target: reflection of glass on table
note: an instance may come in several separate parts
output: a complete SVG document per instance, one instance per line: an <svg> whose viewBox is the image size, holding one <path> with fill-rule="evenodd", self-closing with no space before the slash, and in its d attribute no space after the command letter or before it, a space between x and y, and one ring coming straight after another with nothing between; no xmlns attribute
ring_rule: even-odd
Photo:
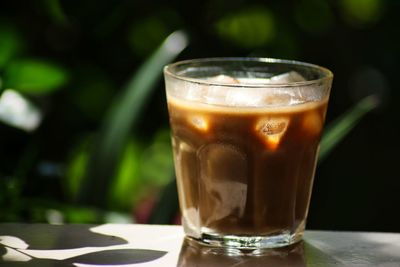
<svg viewBox="0 0 400 267"><path fill-rule="evenodd" d="M256 267L260 266L267 267L284 266L303 267L307 266L305 261L304 252L304 246L303 241L290 246L279 248L271 249L265 254L258 256L250 256L229 254L229 250L221 251L223 249L217 248L212 248L200 245L200 244L189 239L185 239L182 246L179 258L178 267L199 266L197 267L214 266L218 266L222 267L229 266L249 266Z"/></svg>

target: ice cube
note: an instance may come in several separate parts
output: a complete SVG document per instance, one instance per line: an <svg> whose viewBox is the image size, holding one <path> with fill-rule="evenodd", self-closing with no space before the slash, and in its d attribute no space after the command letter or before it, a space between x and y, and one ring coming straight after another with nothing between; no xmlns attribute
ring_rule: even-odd
<svg viewBox="0 0 400 267"><path fill-rule="evenodd" d="M238 218L243 216L245 210L247 195L247 184L248 166L247 157L244 151L237 147L228 143L213 143L205 146L199 151L200 167L200 178L201 176L199 196L201 201L206 204L201 212L206 217L207 223L216 221L226 217L231 216Z"/></svg>
<svg viewBox="0 0 400 267"><path fill-rule="evenodd" d="M294 71L291 71L289 72L274 76L270 78L269 79L269 83L274 84L280 84L289 83L306 81L303 76L302 76L298 73Z"/></svg>
<svg viewBox="0 0 400 267"><path fill-rule="evenodd" d="M269 150L273 150L277 149L285 133L289 124L289 118L283 117L270 117L261 119L256 123L255 130L258 135L262 138L262 140Z"/></svg>
<svg viewBox="0 0 400 267"><path fill-rule="evenodd" d="M187 143L182 141L180 141L179 145L179 149L180 151L189 152L193 152L194 150L194 148Z"/></svg>
<svg viewBox="0 0 400 267"><path fill-rule="evenodd" d="M303 117L302 124L304 130L309 134L313 136L320 134L323 124L322 119L319 113L315 111L310 111L312 112L309 112Z"/></svg>
<svg viewBox="0 0 400 267"><path fill-rule="evenodd" d="M225 105L226 100L225 100L227 93L231 89L216 85L209 85L207 89L207 91L205 95L204 93L204 98L206 102L206 103L211 104L221 105ZM219 75L212 77L208 78L208 81L224 84L237 84L240 82L239 81L232 77L225 75Z"/></svg>
<svg viewBox="0 0 400 267"><path fill-rule="evenodd" d="M236 79L241 83L244 84L281 84L285 83L298 82L305 81L304 77L297 72L293 71L291 71L285 73L270 77L271 78L264 78L244 77Z"/></svg>
<svg viewBox="0 0 400 267"><path fill-rule="evenodd" d="M242 84L266 84L270 83L270 79L268 78L250 78L246 77L244 78L238 78L238 81Z"/></svg>
<svg viewBox="0 0 400 267"><path fill-rule="evenodd" d="M212 104L221 105L225 104L225 99L227 92L229 89L224 88L220 86L216 86L210 85L208 88L207 92L204 96L205 102L209 104Z"/></svg>
<svg viewBox="0 0 400 267"><path fill-rule="evenodd" d="M209 81L214 82L222 83L227 84L238 84L239 82L238 80L232 77L227 75L221 75L223 74L219 75L208 78Z"/></svg>
<svg viewBox="0 0 400 267"><path fill-rule="evenodd" d="M204 98L207 103L212 104L235 106L258 107L268 105L290 105L304 102L300 88L295 88L291 90L276 88L272 91L259 90L240 87L224 88L220 86L210 85L208 88ZM220 75L209 78L208 80L225 84L244 84L248 85L275 84L280 84L284 83L305 81L305 79L298 73L294 71L290 71L270 78L240 78L236 79L226 75Z"/></svg>
<svg viewBox="0 0 400 267"><path fill-rule="evenodd" d="M200 101L207 91L206 92L206 87L199 85L195 84L195 85L188 83L186 83L185 86L187 86L183 92L187 92L186 93L183 97L187 100L196 101Z"/></svg>
<svg viewBox="0 0 400 267"><path fill-rule="evenodd" d="M209 125L206 118L200 115L189 116L189 123L195 128L203 132L205 132L208 130L209 126Z"/></svg>
<svg viewBox="0 0 400 267"><path fill-rule="evenodd" d="M261 106L264 102L259 92L250 90L245 90L241 88L234 88L229 90L228 89L225 100L227 105L232 106L248 106L252 107Z"/></svg>
<svg viewBox="0 0 400 267"><path fill-rule="evenodd" d="M272 106L276 106L291 105L292 103L292 95L288 93L283 92L279 92L277 89L275 92L264 94L262 100L265 105Z"/></svg>
<svg viewBox="0 0 400 267"><path fill-rule="evenodd" d="M290 72L285 73L271 77L270 79L270 83L273 84L282 84L289 83L306 81L303 76L302 76L298 73L294 71L290 71ZM288 97L287 104L292 105L302 103L305 101L304 98L301 88L297 88L293 88L290 90L282 90L286 92L286 97Z"/></svg>

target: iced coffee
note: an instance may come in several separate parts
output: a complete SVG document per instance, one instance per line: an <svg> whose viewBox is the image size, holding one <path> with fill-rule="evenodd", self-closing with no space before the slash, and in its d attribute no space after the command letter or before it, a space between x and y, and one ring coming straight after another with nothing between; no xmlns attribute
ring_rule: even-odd
<svg viewBox="0 0 400 267"><path fill-rule="evenodd" d="M310 198L319 145L325 117L332 75L328 70L309 64L288 61L264 62L257 59L226 59L221 62L215 59L176 63L165 68L166 77L167 97L178 189L184 228L187 235L206 244L248 249L283 246L300 240L304 230Z"/></svg>

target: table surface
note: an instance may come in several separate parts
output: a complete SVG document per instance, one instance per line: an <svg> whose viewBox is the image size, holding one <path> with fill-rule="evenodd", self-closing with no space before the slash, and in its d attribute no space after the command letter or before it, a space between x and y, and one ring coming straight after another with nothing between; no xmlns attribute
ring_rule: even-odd
<svg viewBox="0 0 400 267"><path fill-rule="evenodd" d="M400 233L346 232L320 231L306 231L304 241L290 247L268 250L263 256L254 256L222 255L217 253L212 249L196 245L184 238L182 227L176 226L125 224L86 225L9 224L2 223L0 227L0 266L38 266L42 267L53 266L80 266L84 267L93 266L133 267L146 266L211 266L291 266L300 267L363 266L400 267Z"/></svg>

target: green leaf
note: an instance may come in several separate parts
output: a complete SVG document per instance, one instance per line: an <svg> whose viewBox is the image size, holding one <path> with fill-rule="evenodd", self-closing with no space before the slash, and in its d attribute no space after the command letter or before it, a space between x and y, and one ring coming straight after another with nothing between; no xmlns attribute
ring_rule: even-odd
<svg viewBox="0 0 400 267"><path fill-rule="evenodd" d="M269 43L275 38L275 20L272 14L268 9L262 8L249 8L251 9L242 10L237 13L230 14L221 18L215 25L217 33L224 39L244 48L253 48L260 47Z"/></svg>
<svg viewBox="0 0 400 267"><path fill-rule="evenodd" d="M76 200L79 190L81 184L88 164L90 152L90 148L92 144L91 136L83 138L83 141L79 142L73 149L67 165L65 179L65 183L63 187L67 196L69 196L71 200Z"/></svg>
<svg viewBox="0 0 400 267"><path fill-rule="evenodd" d="M68 79L67 73L61 66L41 60L31 59L24 59L22 60L14 61L9 64L5 70L4 85L5 88L12 88L18 91L35 95L44 94L58 89L66 83Z"/></svg>
<svg viewBox="0 0 400 267"><path fill-rule="evenodd" d="M125 147L114 178L111 184L110 190L109 197L110 208L117 209L123 209L127 210L131 209L133 204L137 201L139 196L138 192L142 189L141 186L143 184L138 174L139 172L139 159L141 150L137 141L130 140Z"/></svg>
<svg viewBox="0 0 400 267"><path fill-rule="evenodd" d="M313 33L321 33L329 31L332 27L334 23L334 17L331 9L327 1L311 0L303 0L299 1L295 9L294 17L296 21L302 29L308 32Z"/></svg>
<svg viewBox="0 0 400 267"><path fill-rule="evenodd" d="M186 35L182 32L178 31L171 34L142 66L141 66L128 83L126 87L114 100L108 112L91 156L85 181L81 189L80 200L89 204L104 205L105 200L108 193L112 177L114 177L116 167L130 132L137 123L148 100L155 86L162 74L162 67L172 61L186 46L188 41Z"/></svg>
<svg viewBox="0 0 400 267"><path fill-rule="evenodd" d="M173 221L179 210L178 197L177 187L175 179L172 179L164 188L153 211L149 220L149 223L156 224L171 224ZM174 177L173 172L169 175L173 178ZM163 175L168 175L167 173Z"/></svg>
<svg viewBox="0 0 400 267"><path fill-rule="evenodd" d="M336 145L338 145L343 138L356 126L358 122L365 114L374 109L378 104L378 99L374 96L369 96L363 99L352 108L326 127L320 144L319 161L322 161L326 158Z"/></svg>
<svg viewBox="0 0 400 267"><path fill-rule="evenodd" d="M22 42L20 37L17 31L13 28L6 25L0 25L0 68L2 68L21 50L22 46Z"/></svg>
<svg viewBox="0 0 400 267"><path fill-rule="evenodd" d="M160 129L157 133L151 145L143 152L142 159L140 163L140 173L141 179L146 180L154 186L165 186L171 179L171 175L165 175L167 174L174 173L174 168L172 151L170 135L170 131L165 129Z"/></svg>
<svg viewBox="0 0 400 267"><path fill-rule="evenodd" d="M146 17L140 21L136 21L131 27L128 34L128 41L133 50L138 56L142 56L149 55L159 44L163 40L168 36L168 31L167 26L164 21L156 16L151 17Z"/></svg>
<svg viewBox="0 0 400 267"><path fill-rule="evenodd" d="M63 10L59 0L42 0L42 4L45 10L49 16L53 21L54 22L58 24L65 25L67 22L67 18Z"/></svg>
<svg viewBox="0 0 400 267"><path fill-rule="evenodd" d="M101 222L101 212L95 209L90 208L82 206L77 206L75 207L73 206L67 207L63 209L61 209L61 211L66 218L67 223L97 223Z"/></svg>
<svg viewBox="0 0 400 267"><path fill-rule="evenodd" d="M375 23L382 17L383 11L384 1L378 0L341 0L339 3L348 22L356 26L362 27L371 24Z"/></svg>
<svg viewBox="0 0 400 267"><path fill-rule="evenodd" d="M86 118L96 121L101 121L108 106L114 94L115 88L113 82L106 71L96 66L88 65L77 67L73 70L74 83L73 88L69 93L73 102L82 114Z"/></svg>

